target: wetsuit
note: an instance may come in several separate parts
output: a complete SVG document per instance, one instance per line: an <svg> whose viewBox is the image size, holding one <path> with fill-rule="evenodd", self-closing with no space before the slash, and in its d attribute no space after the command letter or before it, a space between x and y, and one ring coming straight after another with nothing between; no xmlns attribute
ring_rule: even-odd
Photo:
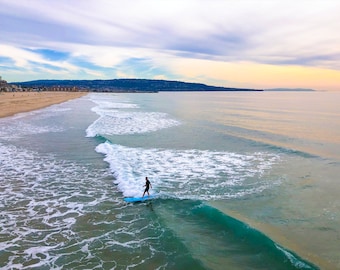
<svg viewBox="0 0 340 270"><path fill-rule="evenodd" d="M144 193L147 192L148 192L150 186L150 182L151 181L147 180L145 185L146 187Z"/></svg>

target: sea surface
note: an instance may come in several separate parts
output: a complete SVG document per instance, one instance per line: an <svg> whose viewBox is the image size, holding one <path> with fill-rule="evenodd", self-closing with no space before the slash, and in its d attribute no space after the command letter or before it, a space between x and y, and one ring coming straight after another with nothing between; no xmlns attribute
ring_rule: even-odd
<svg viewBox="0 0 340 270"><path fill-rule="evenodd" d="M165 92L161 93L91 93L84 97L40 110L0 119L0 269L242 269L340 269L340 92ZM151 194L158 194L156 199L140 203L125 203L124 197L142 196L146 175L152 183Z"/></svg>

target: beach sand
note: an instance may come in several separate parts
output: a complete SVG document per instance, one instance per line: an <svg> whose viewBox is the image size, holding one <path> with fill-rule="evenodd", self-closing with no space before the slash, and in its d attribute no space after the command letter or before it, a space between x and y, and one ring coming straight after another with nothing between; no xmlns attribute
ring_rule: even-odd
<svg viewBox="0 0 340 270"><path fill-rule="evenodd" d="M78 98L89 93L86 92L59 92L48 91L46 92L10 92L0 93L0 117L4 117L11 116L18 113L26 112L47 107L51 105L61 103L73 99Z"/></svg>

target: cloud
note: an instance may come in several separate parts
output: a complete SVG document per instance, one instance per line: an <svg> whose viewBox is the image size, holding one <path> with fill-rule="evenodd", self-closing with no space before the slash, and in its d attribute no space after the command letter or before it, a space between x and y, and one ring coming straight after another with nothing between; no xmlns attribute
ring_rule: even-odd
<svg viewBox="0 0 340 270"><path fill-rule="evenodd" d="M128 76L194 79L205 80L205 82L232 82L236 85L245 84L244 80L232 79L220 70L221 65L238 68L241 63L261 67L265 65L290 68L294 66L309 68L319 68L340 71L340 19L338 15L340 11L340 1L314 0L286 1L274 0L270 1L260 0L249 1L191 0L181 1L137 0L133 1L87 0L82 1L70 0L47 1L39 0L0 0L0 44L4 50L0 50L0 67L13 63L17 69L39 73L39 69L43 70L42 76L68 73L68 77L75 78L100 76L110 78L124 74ZM210 71L203 67L195 67L197 74L191 77L187 77L190 71L183 69L179 63L194 63L202 65L209 63ZM8 67L5 76L10 75ZM253 77L242 72L243 76ZM6 68L0 69L3 74Z"/></svg>
<svg viewBox="0 0 340 270"><path fill-rule="evenodd" d="M338 21L336 9L339 11L339 5L331 5L326 1L320 2L324 4L306 6L306 2L302 0L300 5L291 1L264 1L184 1L137 1L131 3L112 1L5 1L4 14L13 18L10 24L5 25L12 31L17 32L23 28L27 32L38 35L47 40L101 46L106 46L157 49L199 53L210 55L222 55L232 48L238 48L241 53L246 48L276 44L288 45L293 43L298 46L303 44L336 37L338 41L339 35L335 35L338 25L334 22ZM320 12L320 6L325 8L324 13ZM282 51L282 47L274 46ZM312 1L319 4L320 1Z"/></svg>
<svg viewBox="0 0 340 270"><path fill-rule="evenodd" d="M34 65L37 64L44 65L48 65L52 67L64 68L70 70L77 70L78 68L69 64L66 62L62 61L58 61L48 60L43 57L38 53L31 50L23 49L12 46L4 45L0 45L0 56L9 58L13 60L15 64L16 67L21 68L29 68Z"/></svg>

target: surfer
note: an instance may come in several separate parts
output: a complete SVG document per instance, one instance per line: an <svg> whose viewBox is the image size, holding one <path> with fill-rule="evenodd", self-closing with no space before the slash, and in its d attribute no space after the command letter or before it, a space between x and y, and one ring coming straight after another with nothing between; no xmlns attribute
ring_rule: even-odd
<svg viewBox="0 0 340 270"><path fill-rule="evenodd" d="M148 180L148 177L145 177L145 182L146 180L144 187L145 185L145 189L142 197L144 197L144 196L147 191L148 196L150 196L149 191L150 186L152 188L151 182Z"/></svg>

